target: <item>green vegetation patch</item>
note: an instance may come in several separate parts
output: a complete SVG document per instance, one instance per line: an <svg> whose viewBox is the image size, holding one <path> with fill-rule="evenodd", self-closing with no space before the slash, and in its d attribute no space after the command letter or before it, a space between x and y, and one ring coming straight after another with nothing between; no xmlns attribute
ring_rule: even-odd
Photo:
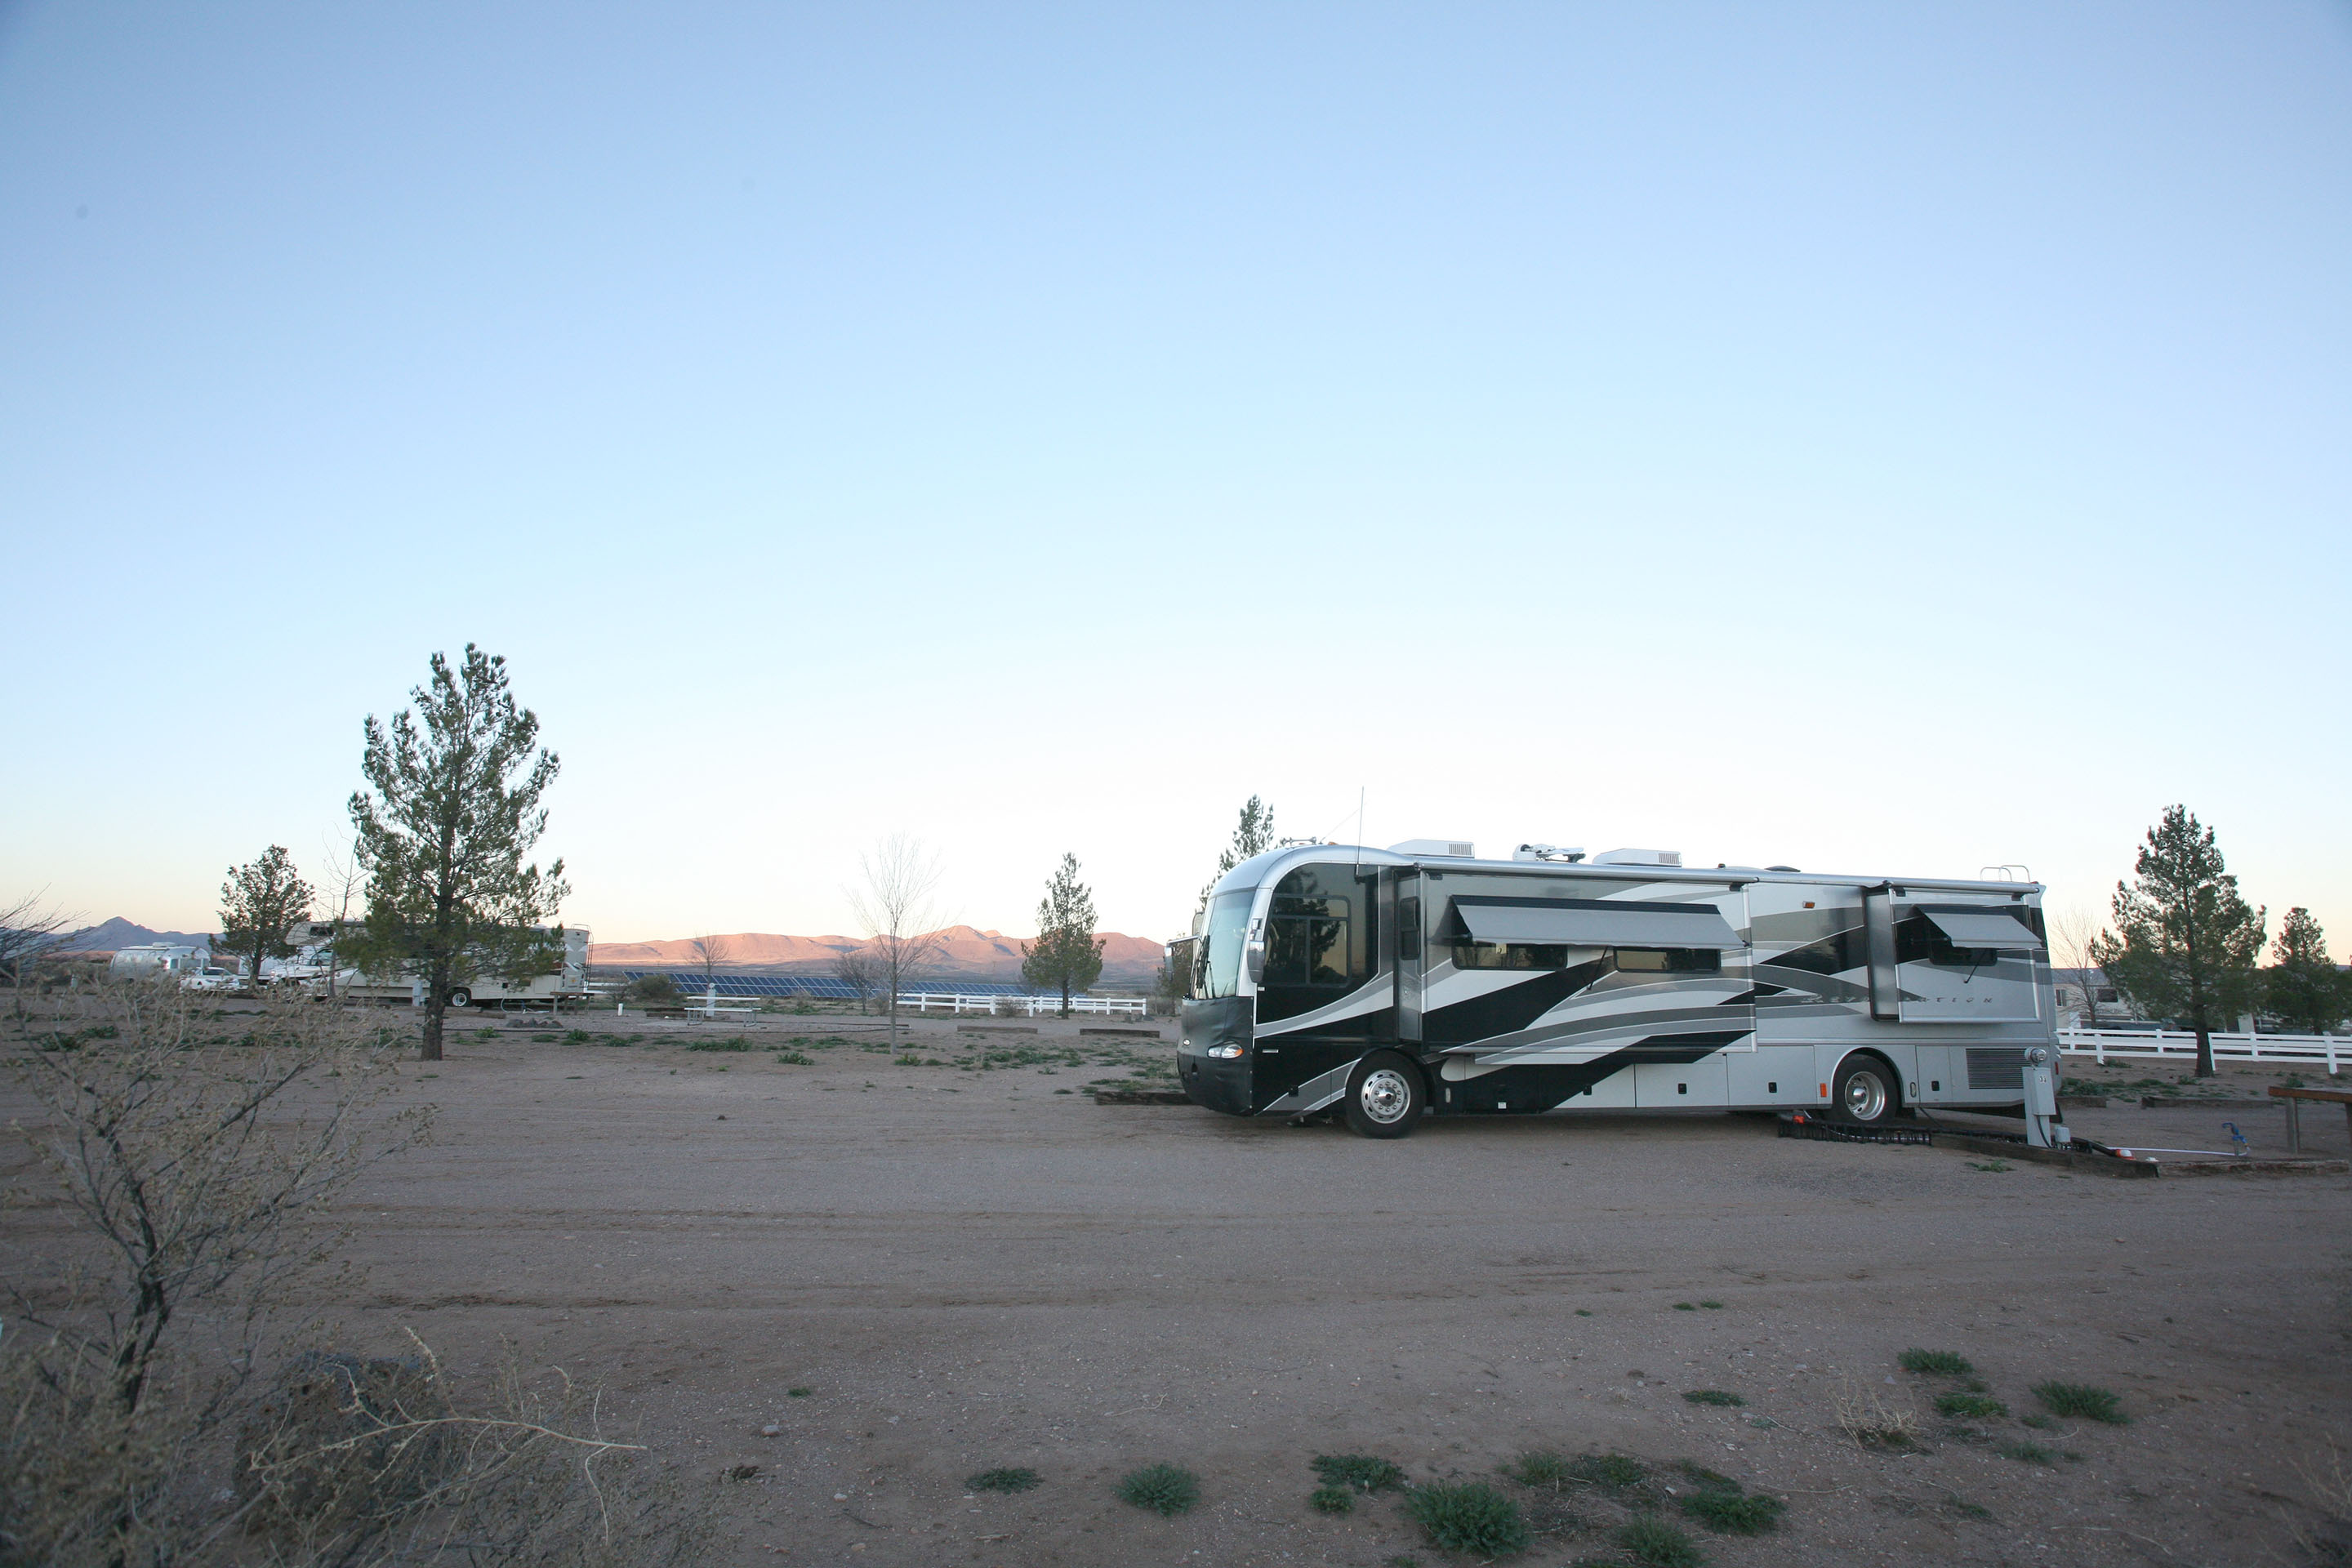
<svg viewBox="0 0 2352 1568"><path fill-rule="evenodd" d="M1327 1486L1348 1488L1370 1493L1402 1488L1408 1479L1402 1468L1386 1458L1363 1455L1318 1455L1311 1461L1314 1471Z"/></svg>
<svg viewBox="0 0 2352 1568"><path fill-rule="evenodd" d="M1692 1404L1725 1407L1745 1406L1745 1398L1735 1392L1717 1389L1699 1389L1684 1392L1683 1397Z"/></svg>
<svg viewBox="0 0 2352 1568"><path fill-rule="evenodd" d="M1904 1370L1916 1373L1953 1376L1967 1376L1974 1372L1973 1363L1956 1352L1913 1348L1902 1352L1897 1361Z"/></svg>
<svg viewBox="0 0 2352 1568"><path fill-rule="evenodd" d="M1654 1515L1644 1515L1617 1531L1616 1542L1629 1556L1647 1568L1699 1568L1707 1559L1684 1530Z"/></svg>
<svg viewBox="0 0 2352 1568"><path fill-rule="evenodd" d="M2021 1441L2017 1443L2000 1445L1997 1451L2003 1456L2019 1461L2053 1467L2058 1458L2056 1451L2040 1444L2028 1441Z"/></svg>
<svg viewBox="0 0 2352 1568"><path fill-rule="evenodd" d="M1964 1393L1949 1393L1937 1396L1933 1404L1938 1414L1956 1418L1984 1419L2004 1416L2008 1414L2007 1406L2001 1401L1982 1394Z"/></svg>
<svg viewBox="0 0 2352 1568"><path fill-rule="evenodd" d="M685 1048L689 1051L703 1052L744 1053L759 1048L742 1036L737 1036L722 1039L707 1039L689 1042Z"/></svg>
<svg viewBox="0 0 2352 1568"><path fill-rule="evenodd" d="M1515 1501L1485 1482L1436 1482L1414 1488L1408 1494L1407 1508L1435 1545L1487 1559L1517 1552L1528 1547L1533 1537Z"/></svg>
<svg viewBox="0 0 2352 1568"><path fill-rule="evenodd" d="M2052 1381L2033 1385L2032 1392L2053 1415L2117 1425L2128 1424L2130 1417L2122 1410L2118 1394L2104 1387Z"/></svg>
<svg viewBox="0 0 2352 1568"><path fill-rule="evenodd" d="M1344 1514L1352 1511L1354 1505L1353 1493L1346 1487L1327 1485L1314 1489L1308 1496L1309 1504L1318 1511L1330 1514Z"/></svg>
<svg viewBox="0 0 2352 1568"><path fill-rule="evenodd" d="M1128 1474L1118 1483L1117 1495L1129 1504L1170 1518L1191 1510L1199 1500L1200 1489L1197 1477L1185 1468L1163 1463L1141 1468Z"/></svg>
<svg viewBox="0 0 2352 1568"><path fill-rule="evenodd" d="M1641 1488L1648 1479L1648 1468L1640 1460L1620 1454L1580 1456L1570 1468L1570 1477L1618 1493Z"/></svg>
<svg viewBox="0 0 2352 1568"><path fill-rule="evenodd" d="M991 1468L968 1478L966 1485L970 1491L1016 1494L1034 1489L1041 1484L1041 1479L1035 1469L1015 1467Z"/></svg>
<svg viewBox="0 0 2352 1568"><path fill-rule="evenodd" d="M1551 1488L1556 1489L1574 1476L1570 1462L1561 1455L1549 1450L1528 1450L1518 1455L1505 1473L1519 1484L1532 1488Z"/></svg>
<svg viewBox="0 0 2352 1568"><path fill-rule="evenodd" d="M1777 1497L1747 1493L1738 1481L1717 1472L1685 1463L1682 1469L1698 1484L1698 1491L1679 1500L1685 1512L1708 1528L1723 1534L1760 1534L1777 1529L1786 1507Z"/></svg>

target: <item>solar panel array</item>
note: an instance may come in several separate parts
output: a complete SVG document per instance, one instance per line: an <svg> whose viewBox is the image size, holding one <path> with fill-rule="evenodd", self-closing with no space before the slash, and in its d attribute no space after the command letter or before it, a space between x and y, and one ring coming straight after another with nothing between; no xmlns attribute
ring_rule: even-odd
<svg viewBox="0 0 2352 1568"><path fill-rule="evenodd" d="M708 978L699 971L625 969L616 972L630 984L657 974L666 975L684 995L698 995L714 988L720 996L796 997L843 1000L856 1000L858 994L847 984L835 977L761 974L719 974ZM902 987L902 995L926 991L940 994L1026 996L1044 994L1024 985L955 981L911 983Z"/></svg>

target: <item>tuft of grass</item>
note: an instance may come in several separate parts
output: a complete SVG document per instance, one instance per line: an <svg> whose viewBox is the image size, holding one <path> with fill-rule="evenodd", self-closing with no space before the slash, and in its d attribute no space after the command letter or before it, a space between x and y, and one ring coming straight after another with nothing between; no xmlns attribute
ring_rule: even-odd
<svg viewBox="0 0 2352 1568"><path fill-rule="evenodd" d="M1696 1304L1689 1302L1678 1302L1674 1304L1674 1310L1693 1311L1697 1310Z"/></svg>
<svg viewBox="0 0 2352 1568"><path fill-rule="evenodd" d="M1777 1529L1786 1506L1778 1497L1744 1493L1735 1487L1730 1489L1706 1489L1682 1500L1683 1510L1701 1523L1721 1533L1759 1535Z"/></svg>
<svg viewBox="0 0 2352 1568"><path fill-rule="evenodd" d="M1576 1309L1574 1315L1581 1317L1590 1317L1594 1314L1589 1310L1583 1309Z"/></svg>
<svg viewBox="0 0 2352 1568"><path fill-rule="evenodd" d="M1032 1489L1042 1483L1038 1472L1027 1468L1014 1467L992 1468L969 1477L966 1483L969 1491L1015 1494Z"/></svg>
<svg viewBox="0 0 2352 1568"><path fill-rule="evenodd" d="M1982 1173L2006 1173L2011 1171L2013 1167L1998 1158L1985 1163L1963 1162L1969 1168Z"/></svg>
<svg viewBox="0 0 2352 1568"><path fill-rule="evenodd" d="M593 1037L589 1032L582 1029L575 1028L566 1032L562 1038L564 1043L573 1045L589 1044Z"/></svg>
<svg viewBox="0 0 2352 1568"><path fill-rule="evenodd" d="M1974 1373L1973 1363L1956 1352L1913 1348L1902 1352L1897 1362L1904 1370L1916 1373L1953 1376L1969 1376Z"/></svg>
<svg viewBox="0 0 2352 1568"><path fill-rule="evenodd" d="M2021 1424L2029 1427L2042 1430L2055 1429L2057 1423L2055 1418L2045 1414L2036 1413L2021 1417Z"/></svg>
<svg viewBox="0 0 2352 1568"><path fill-rule="evenodd" d="M1505 1473L1520 1484L1531 1488L1549 1487L1556 1489L1575 1474L1570 1461L1559 1454L1549 1450L1530 1450L1519 1454Z"/></svg>
<svg viewBox="0 0 2352 1568"><path fill-rule="evenodd" d="M1937 1396L1934 1402L1935 1408L1940 1415L1958 1418L1984 1419L2003 1416L2008 1414L2007 1406L2001 1401L1981 1394L1960 1393L1950 1393Z"/></svg>
<svg viewBox="0 0 2352 1568"><path fill-rule="evenodd" d="M1386 1458L1362 1455L1318 1455L1312 1461L1312 1468L1327 1486L1347 1488L1370 1493L1402 1488L1408 1479L1403 1469Z"/></svg>
<svg viewBox="0 0 2352 1568"><path fill-rule="evenodd" d="M1654 1515L1643 1515L1617 1531L1616 1542L1631 1558L1648 1568L1698 1568L1707 1560L1685 1531Z"/></svg>
<svg viewBox="0 0 2352 1568"><path fill-rule="evenodd" d="M1618 1453L1580 1457L1570 1468L1570 1477L1618 1492L1631 1490L1643 1485L1648 1477L1647 1467L1639 1460Z"/></svg>
<svg viewBox="0 0 2352 1568"><path fill-rule="evenodd" d="M745 1053L757 1048L745 1037L739 1036L721 1039L707 1039L689 1042L685 1048L689 1051L705 1052Z"/></svg>
<svg viewBox="0 0 2352 1568"><path fill-rule="evenodd" d="M790 1387L787 1392L789 1397L799 1398L807 1397L811 1395L813 1392L811 1388L803 1386Z"/></svg>
<svg viewBox="0 0 2352 1568"><path fill-rule="evenodd" d="M1986 1521L1993 1518L1991 1510L1982 1506L1968 1500L1956 1492L1947 1494L1942 1506L1943 1510L1958 1517L1977 1521Z"/></svg>
<svg viewBox="0 0 2352 1568"><path fill-rule="evenodd" d="M1515 1501L1485 1483L1435 1481L1411 1489L1407 1508L1436 1546L1485 1558L1492 1558L1525 1550L1532 1535Z"/></svg>
<svg viewBox="0 0 2352 1568"><path fill-rule="evenodd" d="M2033 1385L2032 1391L2053 1415L2062 1417L2094 1421L2115 1425L2127 1424L2130 1418L2122 1411L2118 1395L2105 1387L2053 1381Z"/></svg>
<svg viewBox="0 0 2352 1568"><path fill-rule="evenodd" d="M1199 1480L1191 1471L1161 1462L1131 1471L1118 1483L1117 1495L1126 1502L1168 1518L1188 1511L1199 1501Z"/></svg>
<svg viewBox="0 0 2352 1568"><path fill-rule="evenodd" d="M2018 1443L2000 1445L1997 1451L2004 1457L2023 1462L2050 1466L2055 1465L2058 1456L2056 1451L2037 1443L2023 1441Z"/></svg>
<svg viewBox="0 0 2352 1568"><path fill-rule="evenodd" d="M1702 1299L1697 1304L1702 1310L1722 1310L1725 1304L1719 1300L1706 1300Z"/></svg>
<svg viewBox="0 0 2352 1568"><path fill-rule="evenodd" d="M1917 1419L1911 1412L1885 1405L1874 1392L1850 1385L1835 1398L1837 1425L1861 1445L1899 1448L1908 1447L1917 1440L1919 1430Z"/></svg>
<svg viewBox="0 0 2352 1568"><path fill-rule="evenodd" d="M1692 1404L1725 1407L1745 1406L1745 1398L1735 1392L1717 1389L1699 1389L1684 1392L1683 1397Z"/></svg>
<svg viewBox="0 0 2352 1568"><path fill-rule="evenodd" d="M1325 1485L1315 1489L1309 1494L1308 1502L1317 1510L1329 1514L1344 1514L1352 1511L1354 1505L1354 1496L1350 1489L1342 1486Z"/></svg>
<svg viewBox="0 0 2352 1568"><path fill-rule="evenodd" d="M774 1059L778 1064L800 1066L814 1065L813 1058L797 1050L787 1050L776 1053Z"/></svg>

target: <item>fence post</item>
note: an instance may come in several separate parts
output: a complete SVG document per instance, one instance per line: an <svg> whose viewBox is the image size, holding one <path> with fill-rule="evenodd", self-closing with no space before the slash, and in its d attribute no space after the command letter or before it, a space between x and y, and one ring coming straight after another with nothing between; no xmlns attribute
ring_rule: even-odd
<svg viewBox="0 0 2352 1568"><path fill-rule="evenodd" d="M2106 1064L2105 1055L2105 1037L2095 1030L2095 1054L2098 1064L2103 1069Z"/></svg>
<svg viewBox="0 0 2352 1568"><path fill-rule="evenodd" d="M2336 1076L2338 1070L2336 1043L2332 1034L2323 1035L2326 1045L2329 1076Z"/></svg>

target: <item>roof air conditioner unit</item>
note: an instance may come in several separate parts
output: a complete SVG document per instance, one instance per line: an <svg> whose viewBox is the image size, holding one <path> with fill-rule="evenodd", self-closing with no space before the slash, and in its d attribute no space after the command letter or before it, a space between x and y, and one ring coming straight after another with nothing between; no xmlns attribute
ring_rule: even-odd
<svg viewBox="0 0 2352 1568"><path fill-rule="evenodd" d="M1470 842L1438 839L1410 839L1388 846L1390 852L1404 856L1475 858L1474 844Z"/></svg>
<svg viewBox="0 0 2352 1568"><path fill-rule="evenodd" d="M1523 843L1516 847L1512 858L1516 861L1545 861L1574 864L1584 859L1586 855L1580 847L1559 847L1538 843Z"/></svg>
<svg viewBox="0 0 2352 1568"><path fill-rule="evenodd" d="M1682 866L1681 851L1633 848L1619 848L1594 855L1590 863L1596 866L1637 866L1678 868Z"/></svg>

